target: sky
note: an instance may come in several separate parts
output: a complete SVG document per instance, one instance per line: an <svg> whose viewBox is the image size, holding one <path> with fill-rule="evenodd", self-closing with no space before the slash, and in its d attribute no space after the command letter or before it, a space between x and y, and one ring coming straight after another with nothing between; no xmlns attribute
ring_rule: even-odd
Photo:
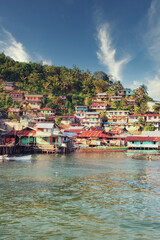
<svg viewBox="0 0 160 240"><path fill-rule="evenodd" d="M160 4L160 0L63 0L0 0L0 51L17 61L24 62L42 62L49 65L64 66L71 69L75 65L81 70L89 70L92 74L96 71L102 71L110 75L110 79L121 81L124 87L134 89L143 84L147 86L149 95L155 100L160 100Z"/></svg>

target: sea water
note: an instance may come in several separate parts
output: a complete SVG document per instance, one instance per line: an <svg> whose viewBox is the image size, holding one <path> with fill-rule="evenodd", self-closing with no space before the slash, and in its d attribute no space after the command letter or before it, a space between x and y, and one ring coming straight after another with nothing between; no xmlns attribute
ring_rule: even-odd
<svg viewBox="0 0 160 240"><path fill-rule="evenodd" d="M6 240L33 239L66 239L70 240L75 239L84 240L113 239L143 239L147 240L154 239L160 239L160 160L149 161L142 159L134 160L122 153L96 153L74 153L67 155L33 155L31 161L5 162L0 164L0 239Z"/></svg>

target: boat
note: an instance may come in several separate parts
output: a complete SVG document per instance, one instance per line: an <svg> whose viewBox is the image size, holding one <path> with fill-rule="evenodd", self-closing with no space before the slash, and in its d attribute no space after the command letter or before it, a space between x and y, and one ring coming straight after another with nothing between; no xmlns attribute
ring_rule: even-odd
<svg viewBox="0 0 160 240"><path fill-rule="evenodd" d="M1 155L0 158L1 161L29 161L31 159L31 155L21 155L17 156L13 155L14 156L5 155Z"/></svg>
<svg viewBox="0 0 160 240"><path fill-rule="evenodd" d="M160 152L158 151L153 151L145 150L139 151L141 150L136 151L137 150L133 151L128 151L124 153L127 155L127 156L132 158L133 159L142 160L146 159L147 160L160 160Z"/></svg>

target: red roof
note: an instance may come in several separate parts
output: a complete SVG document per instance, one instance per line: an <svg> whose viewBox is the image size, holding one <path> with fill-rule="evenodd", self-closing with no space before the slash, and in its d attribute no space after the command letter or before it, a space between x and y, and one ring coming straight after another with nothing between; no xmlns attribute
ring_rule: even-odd
<svg viewBox="0 0 160 240"><path fill-rule="evenodd" d="M10 94L17 94L21 95L25 93L23 92L10 92Z"/></svg>
<svg viewBox="0 0 160 240"><path fill-rule="evenodd" d="M140 142L149 141L157 141L155 142L159 141L158 142L160 141L160 137L155 137L141 136L127 136L125 140L125 142L130 141L142 141Z"/></svg>
<svg viewBox="0 0 160 240"><path fill-rule="evenodd" d="M66 129L70 126L68 125L59 125L57 126L61 129Z"/></svg>
<svg viewBox="0 0 160 240"><path fill-rule="evenodd" d="M50 110L51 111L55 109L48 108L44 108L39 110L42 110L40 111L44 110L48 110L49 111Z"/></svg>
<svg viewBox="0 0 160 240"><path fill-rule="evenodd" d="M84 131L84 132L78 135L77 137L83 138L84 137L93 137L104 138L108 138L112 137L106 134L102 132L104 131Z"/></svg>
<svg viewBox="0 0 160 240"><path fill-rule="evenodd" d="M12 131L7 134L10 135L15 135L24 136L28 136L28 135L32 136L37 132L34 130L19 130L15 131L17 130L12 130Z"/></svg>
<svg viewBox="0 0 160 240"><path fill-rule="evenodd" d="M90 106L92 107L93 106L107 106L107 104L101 102L97 103L99 102L94 102L96 103L92 103Z"/></svg>
<svg viewBox="0 0 160 240"><path fill-rule="evenodd" d="M156 117L154 116L158 117L160 115L158 114L146 114L146 116L153 117L151 116Z"/></svg>
<svg viewBox="0 0 160 240"><path fill-rule="evenodd" d="M85 130L83 129L66 129L62 132L68 132L75 133L79 134Z"/></svg>
<svg viewBox="0 0 160 240"><path fill-rule="evenodd" d="M131 114L133 115L129 115L129 117L133 117L131 116L138 117L136 116L140 117L144 117L144 115L138 114Z"/></svg>
<svg viewBox="0 0 160 240"><path fill-rule="evenodd" d="M63 115L57 115L54 117L58 118L56 117L67 118L75 118L75 116L71 116Z"/></svg>

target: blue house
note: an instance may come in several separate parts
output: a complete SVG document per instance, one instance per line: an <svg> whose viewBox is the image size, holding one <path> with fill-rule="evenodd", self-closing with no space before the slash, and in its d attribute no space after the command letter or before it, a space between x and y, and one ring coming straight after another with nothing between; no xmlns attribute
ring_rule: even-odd
<svg viewBox="0 0 160 240"><path fill-rule="evenodd" d="M160 137L155 137L139 136L127 136L125 140L125 142L128 148L131 149L159 149Z"/></svg>
<svg viewBox="0 0 160 240"><path fill-rule="evenodd" d="M119 90L119 95L122 96L129 96L133 95L133 91L131 89L125 88L127 89L123 89Z"/></svg>
<svg viewBox="0 0 160 240"><path fill-rule="evenodd" d="M85 116L85 112L89 111L88 110L88 106L75 106L75 115L78 120L83 119Z"/></svg>

